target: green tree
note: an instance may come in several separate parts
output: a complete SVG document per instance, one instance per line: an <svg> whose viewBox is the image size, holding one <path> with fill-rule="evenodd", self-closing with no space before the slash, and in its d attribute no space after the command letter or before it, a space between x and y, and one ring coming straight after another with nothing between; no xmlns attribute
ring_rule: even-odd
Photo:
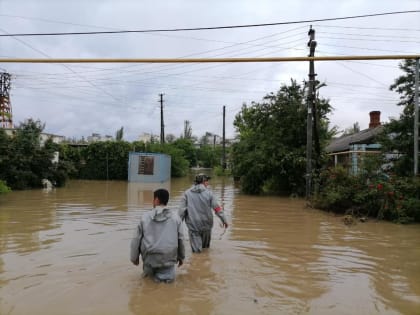
<svg viewBox="0 0 420 315"><path fill-rule="evenodd" d="M143 141L135 141L133 142L132 143L132 150L135 152L146 152L146 148L147 146L145 142Z"/></svg>
<svg viewBox="0 0 420 315"><path fill-rule="evenodd" d="M352 127L349 127L344 130L342 135L341 136L351 135L356 133L360 132L360 126L358 122L355 122Z"/></svg>
<svg viewBox="0 0 420 315"><path fill-rule="evenodd" d="M413 131L414 129L414 109L415 75L416 68L415 65L415 60L406 60L399 65L404 74L397 78L390 87L390 89L400 94L400 100L397 105L404 107L398 119L392 118L390 122L384 125L384 129L380 141L384 153L397 152L392 159L392 169L397 175L404 176L411 176L413 173L414 157L413 159L414 143Z"/></svg>
<svg viewBox="0 0 420 315"><path fill-rule="evenodd" d="M0 128L0 153L1 151L0 158L0 179L5 180L8 175L8 171L10 168L10 160L12 159L12 155L11 140L7 134L6 133L4 129Z"/></svg>
<svg viewBox="0 0 420 315"><path fill-rule="evenodd" d="M181 177L187 175L189 165L189 161L185 158L184 154L185 152L181 149L180 149L173 145L169 144L162 144L158 143L150 145L149 152L163 153L171 156L171 177Z"/></svg>
<svg viewBox="0 0 420 315"><path fill-rule="evenodd" d="M193 167L197 165L197 153L192 140L187 138L179 138L174 141L171 145L176 148L182 151L182 155L188 162L189 167Z"/></svg>
<svg viewBox="0 0 420 315"><path fill-rule="evenodd" d="M184 123L184 132L182 138L187 139L192 139L192 131L191 122L187 120L185 120Z"/></svg>
<svg viewBox="0 0 420 315"><path fill-rule="evenodd" d="M307 108L304 88L298 84L292 79L290 86L282 85L276 94L272 93L264 97L261 103L252 103L250 107L244 104L240 113L235 117L234 125L239 135L237 141L233 146L232 155L232 171L234 176L240 177L243 191L247 193L258 194L264 192L283 194L297 193L303 194L305 185L306 157L306 126ZM326 139L329 135L327 115L331 110L329 102L323 99L317 99L319 142L323 147L326 143Z"/></svg>
<svg viewBox="0 0 420 315"><path fill-rule="evenodd" d="M116 141L120 141L123 140L124 129L122 126L118 131L117 129L116 136Z"/></svg>
<svg viewBox="0 0 420 315"><path fill-rule="evenodd" d="M3 154L0 159L0 178L6 181L8 186L13 189L24 189L38 187L42 187L42 179L46 178L52 182L60 185L65 182L67 171L66 165L53 162L53 158L59 147L49 139L42 146L40 142L40 137L45 125L38 120L28 119L17 127L15 134L11 137L5 136L5 132L0 134L0 145Z"/></svg>
<svg viewBox="0 0 420 315"><path fill-rule="evenodd" d="M128 169L128 162L129 152L132 151L132 145L125 141L107 141L103 142L95 142L90 144L80 152L82 160L79 176L84 179L115 180L123 180L127 179Z"/></svg>
<svg viewBox="0 0 420 315"><path fill-rule="evenodd" d="M173 143L176 139L175 135L171 134L167 134L165 137L166 142L169 143Z"/></svg>

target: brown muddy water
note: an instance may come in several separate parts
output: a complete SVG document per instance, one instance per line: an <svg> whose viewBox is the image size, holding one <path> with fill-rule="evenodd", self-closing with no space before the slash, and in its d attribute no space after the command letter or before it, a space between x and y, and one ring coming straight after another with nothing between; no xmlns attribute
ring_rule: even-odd
<svg viewBox="0 0 420 315"><path fill-rule="evenodd" d="M351 226L344 225L341 217L306 208L304 200L275 197L259 197L242 195L230 179L214 178L211 182L213 190L225 207L230 226L226 233L219 225L216 217L210 250L202 254L192 255L188 242L186 263L177 270L177 280L171 284L158 284L148 279L141 278L141 268L131 264L129 260L129 242L142 213L151 206L152 190L158 186L141 186L124 182L72 181L64 188L49 190L16 191L0 197L0 314L231 314L420 314L420 225L405 226L371 220ZM162 185L171 191L170 206L176 207L181 194L191 184L191 178L181 178Z"/></svg>

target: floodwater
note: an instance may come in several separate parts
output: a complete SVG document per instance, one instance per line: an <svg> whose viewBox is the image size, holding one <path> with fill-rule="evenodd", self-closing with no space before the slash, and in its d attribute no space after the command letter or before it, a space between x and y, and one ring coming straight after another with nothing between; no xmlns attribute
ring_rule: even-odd
<svg viewBox="0 0 420 315"><path fill-rule="evenodd" d="M151 206L152 192L157 186L143 186L124 182L70 181L66 187L47 191L43 190L17 191L0 197L0 314L93 314L242 314L420 314L420 225L405 226L371 220L350 226L344 225L341 217L305 207L305 201L289 198L244 196L230 179L216 178L210 180L214 191L224 206L231 226L224 232L216 217L210 250L193 256L187 242L187 261L177 272L176 282L169 284L160 284L141 277L141 268L129 262L129 242L142 213ZM170 206L176 207L182 193L191 184L191 178L181 178L162 185L171 191Z"/></svg>

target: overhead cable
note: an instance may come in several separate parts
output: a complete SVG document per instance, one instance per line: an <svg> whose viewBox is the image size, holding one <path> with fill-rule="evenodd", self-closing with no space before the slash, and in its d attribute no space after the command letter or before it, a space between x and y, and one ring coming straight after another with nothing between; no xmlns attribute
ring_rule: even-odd
<svg viewBox="0 0 420 315"><path fill-rule="evenodd" d="M212 30L224 29L245 28L261 27L293 24L308 23L330 21L351 19L371 17L391 15L402 14L415 13L419 13L420 10L410 10L406 11L399 11L379 13L371 14L348 16L342 17L328 18L304 20L284 22L267 23L223 26L207 27L185 28L161 29L132 30L106 31L77 32L60 32L38 33L26 33L4 34L0 34L0 37L23 36L57 36L80 35L94 35L111 34L134 33L142 33L165 32L193 31Z"/></svg>

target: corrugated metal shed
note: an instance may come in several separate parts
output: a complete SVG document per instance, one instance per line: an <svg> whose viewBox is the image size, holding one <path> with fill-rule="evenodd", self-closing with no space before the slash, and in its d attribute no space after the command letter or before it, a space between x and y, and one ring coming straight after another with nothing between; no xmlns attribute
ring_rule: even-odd
<svg viewBox="0 0 420 315"><path fill-rule="evenodd" d="M169 155L157 153L133 152L129 152L128 171L128 182L155 183L160 183L165 182L169 180L171 176L171 158Z"/></svg>

